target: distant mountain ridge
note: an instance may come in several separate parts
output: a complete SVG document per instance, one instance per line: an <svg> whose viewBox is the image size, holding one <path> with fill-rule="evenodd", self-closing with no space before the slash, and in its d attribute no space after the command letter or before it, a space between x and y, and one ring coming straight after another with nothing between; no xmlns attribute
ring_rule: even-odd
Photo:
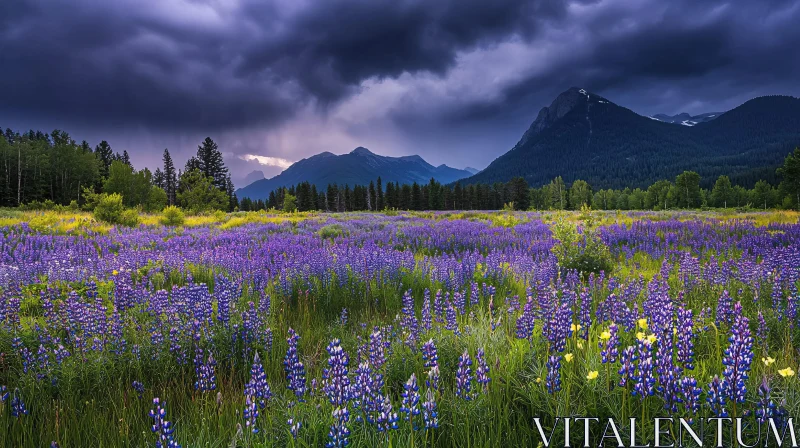
<svg viewBox="0 0 800 448"><path fill-rule="evenodd" d="M657 120L668 123L679 124L686 126L693 126L700 123L711 121L723 114L723 112L712 112L710 113L706 113L695 115L693 116L687 113L682 113L671 116L663 114L657 114L650 117Z"/></svg>
<svg viewBox="0 0 800 448"><path fill-rule="evenodd" d="M706 187L722 174L729 175L734 183L750 186L760 179L774 181L775 169L793 148L800 145L800 99L787 96L770 96L753 99L732 110L693 125L678 125L639 115L585 89L573 87L559 95L548 107L544 107L517 144L479 173L459 181L463 184L504 182L521 175L531 186L540 187L559 175L568 183L578 179L586 180L595 188L645 187L661 179L672 179L685 169L700 172Z"/></svg>
<svg viewBox="0 0 800 448"><path fill-rule="evenodd" d="M428 183L432 177L441 183L450 183L472 175L470 171L453 168L446 165L433 166L417 155L394 157L378 155L363 147L358 147L349 153L340 155L325 152L300 160L273 178L259 180L236 191L238 198L247 197L251 199L266 199L270 192L280 187L287 187L307 181L319 188L326 188L328 184L349 185L366 185L380 177L382 182L417 183Z"/></svg>

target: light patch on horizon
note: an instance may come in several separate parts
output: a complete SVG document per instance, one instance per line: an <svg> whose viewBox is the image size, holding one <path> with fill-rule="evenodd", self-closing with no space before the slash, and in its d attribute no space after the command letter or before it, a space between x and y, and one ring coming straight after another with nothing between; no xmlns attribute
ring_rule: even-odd
<svg viewBox="0 0 800 448"><path fill-rule="evenodd" d="M284 169L285 169L292 165L294 162L282 158L276 157L262 156L249 154L239 155L240 159L247 161L256 161L260 164L266 166L278 167Z"/></svg>

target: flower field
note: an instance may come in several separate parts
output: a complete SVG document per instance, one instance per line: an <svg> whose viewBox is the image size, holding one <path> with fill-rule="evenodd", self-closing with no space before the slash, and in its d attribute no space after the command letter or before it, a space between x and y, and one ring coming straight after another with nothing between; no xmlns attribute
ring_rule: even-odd
<svg viewBox="0 0 800 448"><path fill-rule="evenodd" d="M149 223L133 229L44 215L3 218L0 261L0 447L99 447L422 446L467 447L536 446L543 440L534 418L563 445L564 429L556 424L556 416L585 416L626 422L636 416L646 439L654 417L683 417L697 424L708 417L742 417L753 423L800 417L800 388L797 381L799 332L800 230L796 215L685 213L442 213L230 215L176 228ZM609 273L566 269L561 253L584 254L590 226L613 264ZM558 229L567 226L578 234L572 251L560 251Z"/></svg>

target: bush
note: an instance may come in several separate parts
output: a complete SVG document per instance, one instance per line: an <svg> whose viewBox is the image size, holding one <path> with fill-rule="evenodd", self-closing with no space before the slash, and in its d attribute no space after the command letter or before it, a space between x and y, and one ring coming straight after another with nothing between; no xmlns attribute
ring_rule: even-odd
<svg viewBox="0 0 800 448"><path fill-rule="evenodd" d="M119 219L119 224L124 226L133 227L137 226L139 223L139 216L138 212L134 209L128 209L123 211Z"/></svg>
<svg viewBox="0 0 800 448"><path fill-rule="evenodd" d="M594 225L594 221L591 217L585 221L583 226L580 230L570 223L563 220L558 221L552 228L553 233L558 242L552 249L559 261L560 268L564 271L576 270L583 275L590 273L598 273L602 271L608 274L612 272L614 265L610 251L600 238Z"/></svg>
<svg viewBox="0 0 800 448"><path fill-rule="evenodd" d="M113 224L121 223L120 222L124 209L121 195L117 193L108 194L104 193L97 196L94 209L94 216L97 220Z"/></svg>
<svg viewBox="0 0 800 448"><path fill-rule="evenodd" d="M179 207L172 205L164 208L162 216L160 221L163 225L168 226L180 226L184 224L185 220L185 215Z"/></svg>
<svg viewBox="0 0 800 448"><path fill-rule="evenodd" d="M342 236L345 232L344 228L339 224L332 224L321 227L317 233L321 238L326 239L333 239Z"/></svg>

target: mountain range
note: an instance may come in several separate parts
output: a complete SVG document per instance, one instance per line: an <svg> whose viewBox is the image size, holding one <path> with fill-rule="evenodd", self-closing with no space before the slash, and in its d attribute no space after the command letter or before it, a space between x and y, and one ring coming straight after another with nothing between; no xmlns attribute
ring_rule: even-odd
<svg viewBox="0 0 800 448"><path fill-rule="evenodd" d="M544 107L516 145L481 171L471 168L457 169L444 165L434 167L418 156L392 157L380 156L362 147L342 156L324 152L297 162L275 177L256 181L236 191L239 198L264 199L273 190L307 181L323 189L330 183L356 185L366 185L380 176L384 182L427 183L432 177L443 184L459 182L463 184L506 182L515 177L524 177L530 186L538 187L561 175L567 184L579 179L587 181L594 188L646 187L659 180L671 179L685 170L694 170L702 176L702 186L709 187L720 174L728 175L734 184L750 187L760 178L775 183L775 170L793 148L800 146L800 99L788 96L766 96L753 99L728 112L718 113L643 116L585 89L574 87L558 95L548 107Z"/></svg>
<svg viewBox="0 0 800 448"><path fill-rule="evenodd" d="M713 112L711 113L706 113L695 115L693 116L687 113L682 113L671 116L664 114L657 114L650 117L651 118L668 123L679 124L686 126L693 126L700 123L711 121L720 116L723 112Z"/></svg>
<svg viewBox="0 0 800 448"><path fill-rule="evenodd" d="M705 114L706 121L698 120L690 126L643 116L584 89L573 87L559 95L548 107L544 107L516 145L479 173L459 182L463 184L504 182L518 176L524 177L529 185L538 187L561 175L566 183L579 179L587 181L595 188L645 187L660 179L672 179L684 170L694 170L702 176L704 186L709 186L721 174L729 175L734 184L750 186L760 179L775 181L775 171L790 151L800 144L800 99L788 96L770 96L755 98L730 111L720 114Z"/></svg>
<svg viewBox="0 0 800 448"><path fill-rule="evenodd" d="M252 199L266 199L271 191L281 187L288 187L306 181L323 189L329 184L350 185L366 185L380 177L383 182L397 182L401 184L428 183L432 177L441 183L451 183L474 174L478 170L465 170L453 168L446 165L433 166L417 155L398 157L380 156L363 147L358 147L349 153L340 155L324 152L298 161L275 177L258 180L236 191L238 198L248 197Z"/></svg>

